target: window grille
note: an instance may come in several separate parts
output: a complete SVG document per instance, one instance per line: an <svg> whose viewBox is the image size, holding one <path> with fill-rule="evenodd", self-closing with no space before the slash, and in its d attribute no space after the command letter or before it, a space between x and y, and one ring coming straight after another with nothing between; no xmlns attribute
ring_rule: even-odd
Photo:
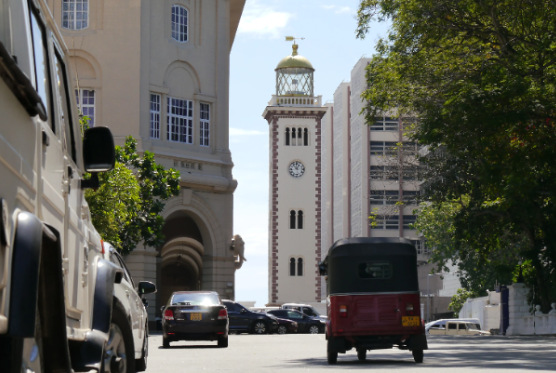
<svg viewBox="0 0 556 373"><path fill-rule="evenodd" d="M186 8L182 6L176 5L172 5L172 38L179 42L188 42L188 12Z"/></svg>
<svg viewBox="0 0 556 373"><path fill-rule="evenodd" d="M290 276L295 276L296 268L296 263L295 258L290 258L290 268L289 273L290 271Z"/></svg>
<svg viewBox="0 0 556 373"><path fill-rule="evenodd" d="M303 258L298 258L297 269L297 276L303 276Z"/></svg>
<svg viewBox="0 0 556 373"><path fill-rule="evenodd" d="M418 255L427 255L430 253L425 240L411 240L411 243L415 246Z"/></svg>
<svg viewBox="0 0 556 373"><path fill-rule="evenodd" d="M290 129L288 128L286 128L286 132L285 133L286 136L285 141L286 139L285 144L287 146L291 145L290 144Z"/></svg>
<svg viewBox="0 0 556 373"><path fill-rule="evenodd" d="M296 214L295 210L291 210L290 213L290 229L295 229L296 227Z"/></svg>
<svg viewBox="0 0 556 373"><path fill-rule="evenodd" d="M160 139L160 117L161 103L161 99L160 95L156 94L151 94L150 97L150 137L154 139Z"/></svg>
<svg viewBox="0 0 556 373"><path fill-rule="evenodd" d="M297 229L303 229L303 211L299 210L298 212L297 221Z"/></svg>
<svg viewBox="0 0 556 373"><path fill-rule="evenodd" d="M399 216L390 216L389 216L380 215L375 218L376 226L370 228L375 229L399 229Z"/></svg>
<svg viewBox="0 0 556 373"><path fill-rule="evenodd" d="M386 117L382 117L376 121L370 126L370 130L373 131L398 131L399 129L399 123L398 119L394 118Z"/></svg>
<svg viewBox="0 0 556 373"><path fill-rule="evenodd" d="M210 108L209 104L204 103L200 103L200 146L209 146L210 130Z"/></svg>
<svg viewBox="0 0 556 373"><path fill-rule="evenodd" d="M371 205L393 205L397 203L399 199L399 191L381 190L383 191L370 191L370 197Z"/></svg>
<svg viewBox="0 0 556 373"><path fill-rule="evenodd" d="M398 147L397 142L371 141L370 145L370 149L371 155L377 155L381 156L390 155L394 155L397 153Z"/></svg>
<svg viewBox="0 0 556 373"><path fill-rule="evenodd" d="M184 100L168 97L167 100L167 140L171 141L180 142L191 144L193 143L193 102L188 100Z"/></svg>
<svg viewBox="0 0 556 373"><path fill-rule="evenodd" d="M89 127L94 127L95 123L95 91L84 89L79 90L75 90L77 104L80 114L89 118L89 122L88 123Z"/></svg>
<svg viewBox="0 0 556 373"><path fill-rule="evenodd" d="M374 166L370 166L370 178L373 180L399 180L399 169L395 166L376 166L372 165Z"/></svg>
<svg viewBox="0 0 556 373"><path fill-rule="evenodd" d="M413 215L403 215L403 229L414 229L409 226L410 224L414 224L416 222L417 216Z"/></svg>
<svg viewBox="0 0 556 373"><path fill-rule="evenodd" d="M403 191L403 201L407 203L416 203L419 195L419 191Z"/></svg>
<svg viewBox="0 0 556 373"><path fill-rule="evenodd" d="M88 19L89 11L88 4L89 6L88 0L62 0L62 27L66 29L73 30L79 30L84 29L88 27Z"/></svg>

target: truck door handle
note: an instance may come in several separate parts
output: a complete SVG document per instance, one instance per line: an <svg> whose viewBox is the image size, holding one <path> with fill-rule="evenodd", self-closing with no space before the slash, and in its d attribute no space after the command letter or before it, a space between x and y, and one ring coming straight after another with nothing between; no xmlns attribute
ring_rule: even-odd
<svg viewBox="0 0 556 373"><path fill-rule="evenodd" d="M129 298L130 297L129 290L125 290L126 296Z"/></svg>

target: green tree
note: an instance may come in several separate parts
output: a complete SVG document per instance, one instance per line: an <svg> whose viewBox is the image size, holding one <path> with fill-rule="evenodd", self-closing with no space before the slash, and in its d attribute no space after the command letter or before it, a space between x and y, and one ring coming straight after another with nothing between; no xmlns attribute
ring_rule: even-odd
<svg viewBox="0 0 556 373"><path fill-rule="evenodd" d="M86 197L91 213L93 223L105 241L112 243L122 254L129 254L142 240L146 246L158 247L164 243L164 237L162 231L165 219L160 215L164 208L164 201L179 194L180 186L180 177L179 172L171 168L167 170L155 162L153 153L146 151L141 156L137 152L137 141L129 135L123 147L116 146L116 166L112 171L99 174L100 187L95 190L86 190Z"/></svg>
<svg viewBox="0 0 556 373"><path fill-rule="evenodd" d="M448 305L448 309L454 311L454 317L458 317L461 310L464 304L469 298L473 298L478 296L476 294L467 290L459 288L456 293L452 296L450 304Z"/></svg>
<svg viewBox="0 0 556 373"><path fill-rule="evenodd" d="M464 195L470 200L455 214L453 224L455 249L466 252L464 245L485 258L507 255L503 243L513 242L518 252L509 251L515 262L530 263L530 282L545 313L556 296L556 186L556 134L554 123L556 108L556 24L554 20L555 0L362 0L358 12L358 37L364 37L373 21L391 20L389 35L378 42L377 52L368 67L367 77L369 89L363 95L369 103L365 113L370 123L382 111L393 110L418 116L419 122L411 136L421 144L429 146L433 155L437 152L443 156L431 156L421 160L428 165L427 189L429 201L436 203L459 200Z"/></svg>

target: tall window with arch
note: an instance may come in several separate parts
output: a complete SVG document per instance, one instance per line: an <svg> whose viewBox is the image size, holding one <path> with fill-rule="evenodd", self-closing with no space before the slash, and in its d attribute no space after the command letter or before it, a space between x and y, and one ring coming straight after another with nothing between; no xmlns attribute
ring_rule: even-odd
<svg viewBox="0 0 556 373"><path fill-rule="evenodd" d="M297 267L297 276L303 276L303 258L298 258Z"/></svg>
<svg viewBox="0 0 556 373"><path fill-rule="evenodd" d="M290 213L290 229L296 229L296 214L295 210L291 210Z"/></svg>
<svg viewBox="0 0 556 373"><path fill-rule="evenodd" d="M289 272L290 276L295 276L296 274L296 262L295 258L290 258L289 268Z"/></svg>
<svg viewBox="0 0 556 373"><path fill-rule="evenodd" d="M172 38L179 42L188 42L188 12L186 8L182 6L178 5L172 5Z"/></svg>
<svg viewBox="0 0 556 373"><path fill-rule="evenodd" d="M288 126L285 131L285 145L288 146L290 145L290 130Z"/></svg>
<svg viewBox="0 0 556 373"><path fill-rule="evenodd" d="M297 229L303 229L303 211L301 210L299 210L297 216Z"/></svg>
<svg viewBox="0 0 556 373"><path fill-rule="evenodd" d="M294 128L296 127L292 128L292 140L291 144L292 146L296 146L297 145L296 132L296 128Z"/></svg>
<svg viewBox="0 0 556 373"><path fill-rule="evenodd" d="M304 142L303 144L304 146L308 146L308 129L306 128L304 129L303 138L303 142Z"/></svg>

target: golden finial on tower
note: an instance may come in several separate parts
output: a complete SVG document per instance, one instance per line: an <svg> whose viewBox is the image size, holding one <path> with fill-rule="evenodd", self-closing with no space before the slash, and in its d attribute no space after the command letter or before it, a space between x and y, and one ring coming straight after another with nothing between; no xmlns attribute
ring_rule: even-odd
<svg viewBox="0 0 556 373"><path fill-rule="evenodd" d="M292 41L294 42L292 46L292 56L296 56L298 55L297 50L298 50L298 46L295 41L296 40L302 40L306 39L302 37L300 38L296 38L292 36L286 36L286 41Z"/></svg>

